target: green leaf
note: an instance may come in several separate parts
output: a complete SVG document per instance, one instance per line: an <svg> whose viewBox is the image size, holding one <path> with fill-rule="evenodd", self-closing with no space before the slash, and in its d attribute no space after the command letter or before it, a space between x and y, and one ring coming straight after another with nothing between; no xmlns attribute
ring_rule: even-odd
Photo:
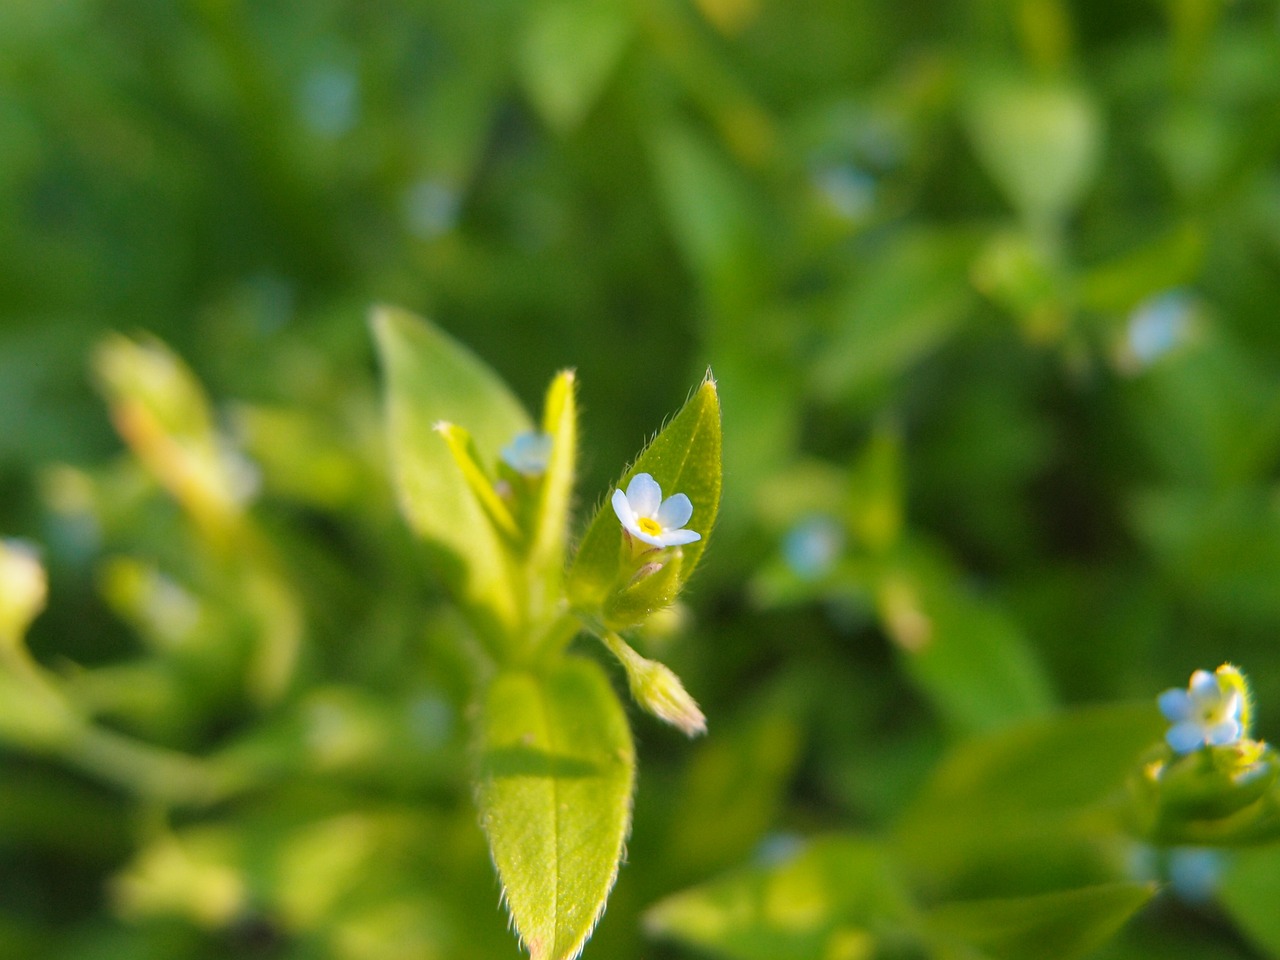
<svg viewBox="0 0 1280 960"><path fill-rule="evenodd" d="M982 731L1045 713L1053 699L1042 666L1015 623L994 602L970 593L949 561L927 546L913 546L901 562L882 577L876 599L886 628L902 651L909 674L949 722L964 732Z"/></svg>
<svg viewBox="0 0 1280 960"><path fill-rule="evenodd" d="M715 303L736 313L755 305L767 270L763 268L761 220L751 183L706 137L685 123L673 121L654 131L650 143L655 176L673 238L689 269L695 274Z"/></svg>
<svg viewBox="0 0 1280 960"><path fill-rule="evenodd" d="M1280 899L1280 872L1277 868L1277 848L1272 846L1236 854L1219 892L1219 899L1226 910L1249 939L1272 956L1280 956L1280 913L1275 908Z"/></svg>
<svg viewBox="0 0 1280 960"><path fill-rule="evenodd" d="M542 478L530 559L546 585L546 594L549 604L558 599L564 573L565 553L577 455L577 413L575 391L576 385L574 371L563 371L552 381L544 405L542 431L553 439L545 473Z"/></svg>
<svg viewBox="0 0 1280 960"><path fill-rule="evenodd" d="M1193 282L1200 270L1204 259L1206 242L1203 229L1193 222L1186 222L1117 257L1089 269L1079 280L1077 293L1081 305L1089 310L1125 314L1147 297Z"/></svg>
<svg viewBox="0 0 1280 960"><path fill-rule="evenodd" d="M1106 807L1138 765L1145 750L1160 739L1165 725L1153 700L1081 709L1032 721L965 742L949 753L894 827L894 847L917 884L938 893L988 896L1115 879L1110 859L1120 827Z"/></svg>
<svg viewBox="0 0 1280 960"><path fill-rule="evenodd" d="M837 307L837 329L813 366L813 388L827 399L869 396L942 344L966 318L975 300L969 274L979 237L969 230L909 230L896 235L861 267Z"/></svg>
<svg viewBox="0 0 1280 960"><path fill-rule="evenodd" d="M831 837L817 841L780 866L739 871L659 902L645 914L645 928L651 935L674 939L731 960L809 960L819 957L863 957L876 955L874 931L906 913L905 898L880 849L854 837Z"/></svg>
<svg viewBox="0 0 1280 960"><path fill-rule="evenodd" d="M682 547L683 558L680 570L680 584L684 583L698 563L707 542L718 511L721 488L721 414L715 381L708 376L674 419L664 428L619 480L617 487L623 489L637 473L649 473L661 487L665 498L683 492L692 502L693 512L687 528L701 533L701 539ZM623 530L607 498L601 504L585 534L569 574L568 589L571 602L579 610L596 611L617 584Z"/></svg>
<svg viewBox="0 0 1280 960"><path fill-rule="evenodd" d="M634 772L634 751L622 706L598 664L579 658L566 658L545 674L515 671L498 674L488 689L480 721L480 769L477 795L482 822L515 927L534 960L566 960L577 955L598 920L615 878L629 824Z"/></svg>
<svg viewBox="0 0 1280 960"><path fill-rule="evenodd" d="M520 614L509 568L507 547L473 494L447 443L434 429L442 420L464 425L480 456L496 459L499 450L517 434L532 427L528 415L498 376L471 352L430 323L396 308L382 307L374 311L371 321L384 369L389 442L401 508L411 528L426 543L445 582L470 613L481 635L498 651L514 633Z"/></svg>
<svg viewBox="0 0 1280 960"><path fill-rule="evenodd" d="M1156 885L1121 882L1038 895L946 904L925 916L925 923L935 935L945 940L958 940L998 960L1070 960L1094 949L1111 937L1155 893Z"/></svg>
<svg viewBox="0 0 1280 960"><path fill-rule="evenodd" d="M1084 90L1060 83L1035 82L1012 78L992 78L974 87L967 109L969 133L979 159L1019 213L1033 222L1054 221L1069 213L1091 183L1097 171L1104 134L1096 102Z"/></svg>
<svg viewBox="0 0 1280 960"><path fill-rule="evenodd" d="M520 76L529 95L548 123L561 130L568 130L578 125L598 98L623 52L631 33L631 25L625 6L616 0L545 0L535 5L519 53Z"/></svg>

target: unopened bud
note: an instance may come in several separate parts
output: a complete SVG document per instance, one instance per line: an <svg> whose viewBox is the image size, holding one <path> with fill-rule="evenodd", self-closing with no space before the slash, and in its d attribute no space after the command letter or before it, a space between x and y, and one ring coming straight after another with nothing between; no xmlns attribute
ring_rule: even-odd
<svg viewBox="0 0 1280 960"><path fill-rule="evenodd" d="M606 644L622 664L627 673L629 685L633 698L646 712L679 729L689 738L706 733L706 719L695 700L688 694L678 676L665 665L657 661L645 658L614 634L605 637Z"/></svg>

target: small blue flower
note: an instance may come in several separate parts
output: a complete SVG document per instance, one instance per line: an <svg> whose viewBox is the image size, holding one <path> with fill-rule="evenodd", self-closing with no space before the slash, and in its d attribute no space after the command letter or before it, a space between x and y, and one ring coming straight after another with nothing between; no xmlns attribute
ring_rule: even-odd
<svg viewBox="0 0 1280 960"><path fill-rule="evenodd" d="M1161 712L1172 725L1166 734L1168 745L1179 754L1188 753L1203 746L1225 746L1239 741L1244 732L1242 720L1243 698L1239 690L1224 688L1215 675L1203 670L1197 670L1192 674L1188 689L1172 688L1161 694L1158 701Z"/></svg>
<svg viewBox="0 0 1280 960"><path fill-rule="evenodd" d="M702 538L698 532L682 528L692 517L693 508L690 500L684 493L678 493L663 500L660 486L649 473L639 473L632 478L625 493L620 489L614 491L611 502L615 513L625 529L631 536L655 547L665 547L689 544Z"/></svg>
<svg viewBox="0 0 1280 960"><path fill-rule="evenodd" d="M1196 306L1194 299L1184 291L1172 289L1140 303L1130 316L1127 337L1128 347L1139 368L1148 366L1187 340L1191 332Z"/></svg>
<svg viewBox="0 0 1280 960"><path fill-rule="evenodd" d="M551 435L529 430L518 435L500 452L501 460L518 473L529 478L536 478L545 473L552 450L553 442Z"/></svg>
<svg viewBox="0 0 1280 960"><path fill-rule="evenodd" d="M818 580L830 572L839 558L844 546L844 534L840 525L830 517L818 515L800 521L786 533L782 543L782 551L785 562L798 577L806 581Z"/></svg>

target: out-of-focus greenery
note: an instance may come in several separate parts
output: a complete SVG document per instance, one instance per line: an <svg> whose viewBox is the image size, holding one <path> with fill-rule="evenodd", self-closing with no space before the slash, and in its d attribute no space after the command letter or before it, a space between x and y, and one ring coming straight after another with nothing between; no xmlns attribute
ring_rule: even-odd
<svg viewBox="0 0 1280 960"><path fill-rule="evenodd" d="M8 0L0 15L0 532L39 543L50 572L49 604L28 639L53 688L5 683L0 715L0 956L89 960L207 957L463 958L517 956L470 798L466 717L474 696L465 625L427 573L392 503L367 312L379 300L425 312L491 361L531 408L555 369L582 372L582 517L709 364L724 408L725 498L715 539L668 633L646 638L703 705L711 732L693 745L637 714L640 777L628 856L589 958L701 956L647 935L673 929L681 889L754 877L802 838L837 830L891 839L920 901L1049 892L1103 867L1029 855L996 798L982 801L1007 849L995 863L948 859L964 848L930 772L952 746L1077 704L1137 698L1154 706L1155 693L1228 659L1250 672L1260 737L1278 733L1280 606L1280 11L1272 0L865 2L754 0L555 0L397 4ZM1275 849L1223 856L1134 845L1102 874L1174 880L1098 957L1280 957ZM812 908L812 871L846 893L850 911L899 891L861 888L840 870L880 854L843 839L807 848L784 905ZM1006 788L1031 793L1064 780L1050 752ZM866 939L825 943L830 959L866 956ZM973 918L951 904L937 911L942 928L973 929ZM1063 747L1067 771L1094 770Z"/></svg>

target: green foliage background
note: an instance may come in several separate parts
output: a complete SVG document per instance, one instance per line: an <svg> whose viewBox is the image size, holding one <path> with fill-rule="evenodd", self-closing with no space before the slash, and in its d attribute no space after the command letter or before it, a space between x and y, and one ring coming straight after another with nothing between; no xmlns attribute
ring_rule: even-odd
<svg viewBox="0 0 1280 960"><path fill-rule="evenodd" d="M515 957L469 793L464 716L472 697L461 622L427 574L394 507L383 445L368 307L386 301L425 313L489 361L532 409L554 370L576 366L583 410L581 519L710 365L724 406L725 498L714 540L670 635L649 639L706 710L711 734L692 745L634 711L641 770L628 860L588 957L694 956L645 938L639 914L659 899L823 830L886 830L950 743L1070 704L1144 698L1228 659L1250 671L1262 737L1275 734L1280 691L1280 380L1280 8L1262 0L863 2L752 0L554 0L371 5L220 0L12 0L0 5L0 531L42 543L52 600L29 637L36 658L62 675L76 706L125 738L215 761L236 784L198 797L182 769L151 783L110 754L52 755L24 733L19 703L0 706L0 955L19 957ZM89 367L108 332L156 334L204 383L252 487L253 549L221 551L120 444ZM1280 957L1273 903L1279 869L1254 855L1228 874L1224 907L1161 896L1101 957ZM259 639L300 624L298 660L276 691L248 683Z"/></svg>

